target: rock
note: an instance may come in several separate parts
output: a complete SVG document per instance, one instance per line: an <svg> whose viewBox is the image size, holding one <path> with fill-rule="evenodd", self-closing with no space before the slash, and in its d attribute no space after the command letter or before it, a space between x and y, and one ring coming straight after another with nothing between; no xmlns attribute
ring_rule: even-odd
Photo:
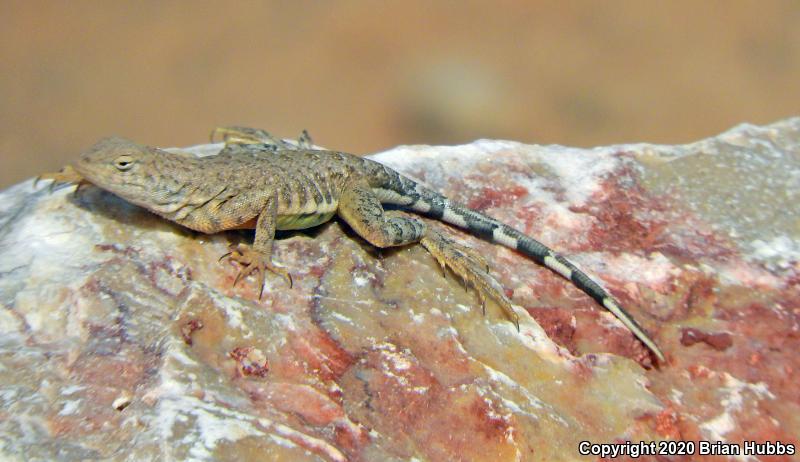
<svg viewBox="0 0 800 462"><path fill-rule="evenodd" d="M0 402L0 457L10 460L323 460L327 461L472 460L576 460L580 441L603 442L673 439L800 443L800 354L800 213L800 118L764 127L743 125L714 138L683 146L622 145L587 150L486 140L455 147L404 146L378 155L378 159L452 197L527 232L564 253L601 280L646 327L667 354L668 363L653 368L646 350L608 313L562 279L512 251L451 231L486 256L500 282L535 319L523 320L520 332L491 303L483 317L476 295L440 269L419 245L384 252L371 248L338 222L300 233L284 234L276 245L276 260L293 273L294 287L271 275L262 301L251 278L232 288L236 267L218 260L231 244L251 241L250 231L200 236L93 187L59 189L52 193L27 181L0 193ZM218 144L189 149L206 154L219 148Z"/></svg>

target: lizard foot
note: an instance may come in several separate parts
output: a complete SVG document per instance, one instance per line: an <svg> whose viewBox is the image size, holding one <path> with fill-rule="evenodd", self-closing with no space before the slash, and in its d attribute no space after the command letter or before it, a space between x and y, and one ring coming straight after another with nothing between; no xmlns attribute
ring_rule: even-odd
<svg viewBox="0 0 800 462"><path fill-rule="evenodd" d="M219 136L226 145L266 144L281 150L288 150L309 149L313 149L313 141L308 133L305 129L298 138L295 145L285 141L261 129L237 126L228 126L224 127L216 127L212 132L210 137L212 142Z"/></svg>
<svg viewBox="0 0 800 462"><path fill-rule="evenodd" d="M502 287L488 272L488 262L473 249L460 244L429 228L420 242L437 261L443 269L448 268L463 279L465 286L472 285L476 290L482 309L485 315L485 304L487 296L497 302L509 319L519 328L519 317L513 307L511 302L505 294Z"/></svg>
<svg viewBox="0 0 800 462"><path fill-rule="evenodd" d="M219 136L226 145L237 144L265 144L275 146L282 149L294 149L294 146L270 134L264 130L237 126L229 126L225 127L216 127L211 133L210 137L212 142Z"/></svg>
<svg viewBox="0 0 800 462"><path fill-rule="evenodd" d="M58 172L44 173L38 176L34 181L34 189L40 180L52 180L50 187L51 193L56 185L61 184L70 183L77 184L76 193L80 187L88 183L82 176L75 171L72 167L68 165Z"/></svg>
<svg viewBox="0 0 800 462"><path fill-rule="evenodd" d="M265 279L265 274L267 270L279 275L286 279L290 288L294 285L290 273L283 268L276 265L271 261L271 257L267 256L241 244L239 244L230 252L222 256L220 260L226 257L244 266L239 271L234 280L233 286L235 287L239 280L254 272L258 272L259 301L262 298Z"/></svg>

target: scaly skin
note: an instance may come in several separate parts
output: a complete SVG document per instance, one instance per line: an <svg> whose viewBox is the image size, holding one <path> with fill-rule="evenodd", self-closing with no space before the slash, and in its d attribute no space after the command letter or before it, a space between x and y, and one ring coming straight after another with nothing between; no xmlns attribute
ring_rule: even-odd
<svg viewBox="0 0 800 462"><path fill-rule="evenodd" d="M476 289L483 306L487 297L493 299L519 328L518 315L499 284L488 272L487 262L474 251L457 243L426 226L424 222L398 211L385 212L382 204L391 204L464 229L475 235L518 251L566 278L614 314L663 362L664 356L656 344L614 298L567 259L530 237L481 213L458 204L381 164L346 153L314 149L310 138L305 131L295 144L281 140L262 130L240 127L223 127L215 130L211 136L220 135L227 145L218 155L199 158L186 154L172 153L119 138L103 139L81 156L77 163L58 173L41 175L40 179L50 179L56 182L89 182L185 227L205 233L215 233L229 229L256 228L253 247L239 246L226 256L243 265L234 282L257 271L261 290L267 270L283 276L291 283L291 275L271 261L275 230L305 229L323 223L337 215L365 240L380 248L419 243L429 251L443 268L447 267Z"/></svg>

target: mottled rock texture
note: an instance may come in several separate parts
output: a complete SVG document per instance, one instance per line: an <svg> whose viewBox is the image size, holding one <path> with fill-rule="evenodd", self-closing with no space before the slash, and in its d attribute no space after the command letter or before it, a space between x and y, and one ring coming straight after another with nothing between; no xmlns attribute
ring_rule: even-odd
<svg viewBox="0 0 800 462"><path fill-rule="evenodd" d="M646 350L609 314L559 277L517 254L452 230L453 236L481 251L514 301L530 313L518 332L491 303L483 317L476 297L418 246L386 251L372 249L339 222L280 237L274 257L294 275L294 289L273 275L260 302L252 278L232 289L236 266L217 260L233 243L250 241L252 233L242 231L209 236L192 233L91 186L74 195L69 187L50 192L27 181L0 193L0 457L4 460L244 460L326 461L577 460L579 442L677 439L800 443L800 243L800 119L790 119L767 127L741 126L714 138L683 146L628 145L580 149L485 140L457 147L401 147L374 157L456 199L519 228L564 253L602 282L648 329L667 354L668 363L653 368ZM220 146L202 146L193 151L211 153Z"/></svg>

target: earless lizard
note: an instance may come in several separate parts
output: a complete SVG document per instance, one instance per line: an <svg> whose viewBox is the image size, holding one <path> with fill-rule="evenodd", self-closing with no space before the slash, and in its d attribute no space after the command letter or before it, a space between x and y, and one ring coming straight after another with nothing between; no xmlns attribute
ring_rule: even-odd
<svg viewBox="0 0 800 462"><path fill-rule="evenodd" d="M481 213L458 204L377 162L342 152L315 149L305 131L295 145L272 136L263 130L240 127L227 127L214 130L225 142L225 148L215 156L197 157L141 145L121 138L105 138L83 154L76 163L57 173L45 174L39 178L62 182L91 183L183 226L204 233L215 233L231 229L256 228L253 246L240 245L225 255L242 265L234 283L252 273L257 273L259 288L263 291L265 272L270 271L291 280L289 273L271 260L275 230L296 230L316 226L338 216L369 243L380 248L419 243L428 250L443 268L447 267L474 287L483 307L487 297L493 299L519 328L519 317L501 286L488 272L489 265L477 252L454 241L429 227L422 221L397 210L384 210L383 205L388 204L454 225L482 238L518 251L566 278L612 313L663 362L664 357L658 346L613 297L567 259L531 237Z"/></svg>

